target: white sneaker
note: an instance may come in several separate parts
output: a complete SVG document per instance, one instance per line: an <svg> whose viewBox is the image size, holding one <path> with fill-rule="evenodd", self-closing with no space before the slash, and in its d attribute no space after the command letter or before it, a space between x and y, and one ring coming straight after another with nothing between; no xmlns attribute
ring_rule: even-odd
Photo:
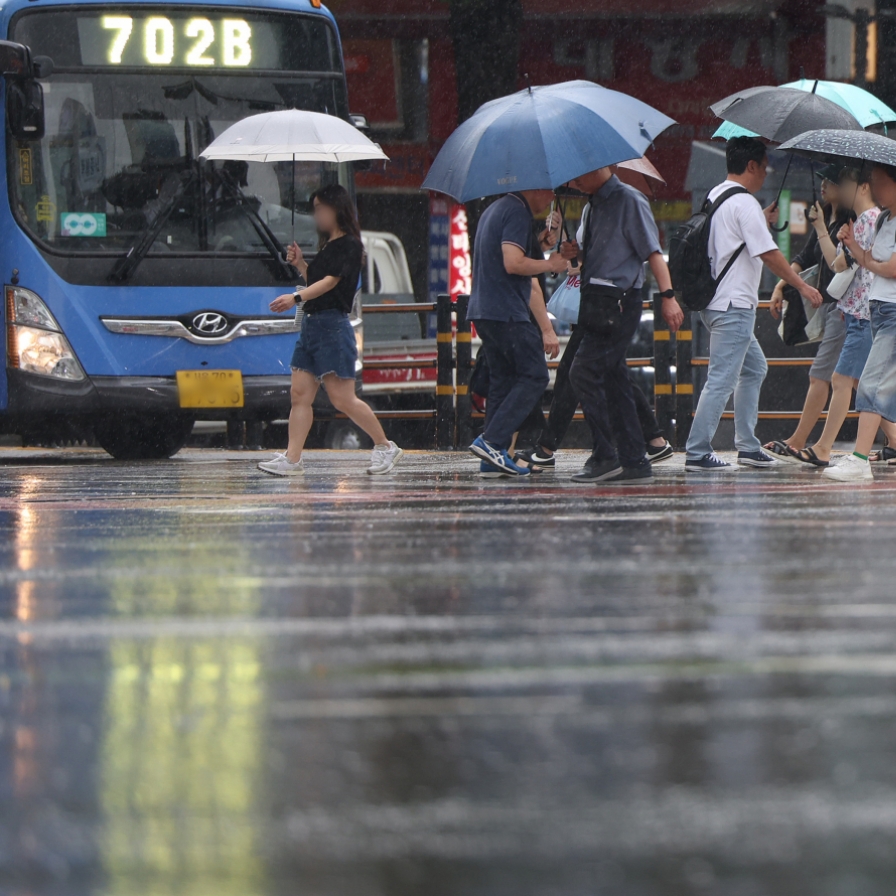
<svg viewBox="0 0 896 896"><path fill-rule="evenodd" d="M374 447L372 451L370 465L366 472L371 475L379 475L391 472L404 452L394 442L390 441L387 447Z"/></svg>
<svg viewBox="0 0 896 896"><path fill-rule="evenodd" d="M278 476L297 476L304 475L305 470L302 458L297 463L290 463L286 458L286 454L278 454L272 461L261 462L257 464L258 469L267 473Z"/></svg>
<svg viewBox="0 0 896 896"><path fill-rule="evenodd" d="M837 463L824 468L821 475L826 478L841 482L873 481L873 474L870 463L867 459L863 460L854 454L849 454L841 458Z"/></svg>

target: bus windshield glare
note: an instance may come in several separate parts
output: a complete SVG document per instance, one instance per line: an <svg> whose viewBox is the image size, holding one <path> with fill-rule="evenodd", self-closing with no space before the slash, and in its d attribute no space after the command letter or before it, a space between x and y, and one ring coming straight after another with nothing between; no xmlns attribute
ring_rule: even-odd
<svg viewBox="0 0 896 896"><path fill-rule="evenodd" d="M199 159L200 152L232 123L258 112L295 108L347 115L338 46L333 31L321 18L226 7L105 7L70 10L29 10L14 18L10 38L54 59L55 73L43 83L47 132L41 141L17 141L8 135L10 199L19 223L38 241L58 253L121 256L154 229L159 230L147 254L262 254L269 250L271 234L282 244L296 237L304 247L317 243L309 201L311 192L327 182L351 183L349 167L313 162L282 163L208 162Z"/></svg>

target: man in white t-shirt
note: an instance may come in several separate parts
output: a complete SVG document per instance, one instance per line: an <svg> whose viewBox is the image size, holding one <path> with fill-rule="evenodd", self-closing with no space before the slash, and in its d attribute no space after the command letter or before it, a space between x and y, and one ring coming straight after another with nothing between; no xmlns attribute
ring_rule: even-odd
<svg viewBox="0 0 896 896"><path fill-rule="evenodd" d="M747 189L726 199L712 216L708 247L713 277L719 276L734 254L738 253L728 272L719 284L713 300L700 317L710 333L709 363L706 383L700 395L687 444L686 471L691 472L728 471L734 467L715 455L711 443L730 397L734 394L735 438L739 464L754 467L776 466L777 461L762 451L755 429L758 417L759 393L767 371L767 363L754 333L756 311L763 264L796 289L816 307L822 303L821 294L798 277L777 247L768 227L777 220L777 208L773 206L763 210L754 196L763 186L767 171L767 150L762 142L752 137L735 137L726 146L727 180L709 192L711 202L733 189Z"/></svg>

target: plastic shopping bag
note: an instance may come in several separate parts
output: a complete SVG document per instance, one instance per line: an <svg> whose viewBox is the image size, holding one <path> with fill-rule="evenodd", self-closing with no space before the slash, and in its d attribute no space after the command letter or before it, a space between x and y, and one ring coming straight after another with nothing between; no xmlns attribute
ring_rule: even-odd
<svg viewBox="0 0 896 896"><path fill-rule="evenodd" d="M547 305L548 312L559 321L574 325L578 323L580 303L580 292L581 280L579 274L571 274L555 290Z"/></svg>

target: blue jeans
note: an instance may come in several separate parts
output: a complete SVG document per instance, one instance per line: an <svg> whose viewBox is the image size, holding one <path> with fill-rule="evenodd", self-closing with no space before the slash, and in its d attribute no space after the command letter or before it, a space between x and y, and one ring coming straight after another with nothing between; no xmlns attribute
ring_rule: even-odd
<svg viewBox="0 0 896 896"><path fill-rule="evenodd" d="M700 317L710 334L709 366L706 383L700 395L687 444L687 458L696 460L712 452L712 441L730 397L734 393L735 445L739 452L755 452L761 450L761 444L755 434L758 415L760 389L767 372L767 362L754 333L755 310L730 307L724 311L703 311Z"/></svg>
<svg viewBox="0 0 896 896"><path fill-rule="evenodd" d="M541 333L532 321L511 321L473 320L489 366L489 381L483 437L489 443L505 450L509 448L514 434L541 400L549 384L549 377Z"/></svg>
<svg viewBox="0 0 896 896"><path fill-rule="evenodd" d="M871 328L873 339L872 346L860 380L856 395L856 411L876 414L891 422L896 422L896 303L873 300L870 304L871 320Z"/></svg>

